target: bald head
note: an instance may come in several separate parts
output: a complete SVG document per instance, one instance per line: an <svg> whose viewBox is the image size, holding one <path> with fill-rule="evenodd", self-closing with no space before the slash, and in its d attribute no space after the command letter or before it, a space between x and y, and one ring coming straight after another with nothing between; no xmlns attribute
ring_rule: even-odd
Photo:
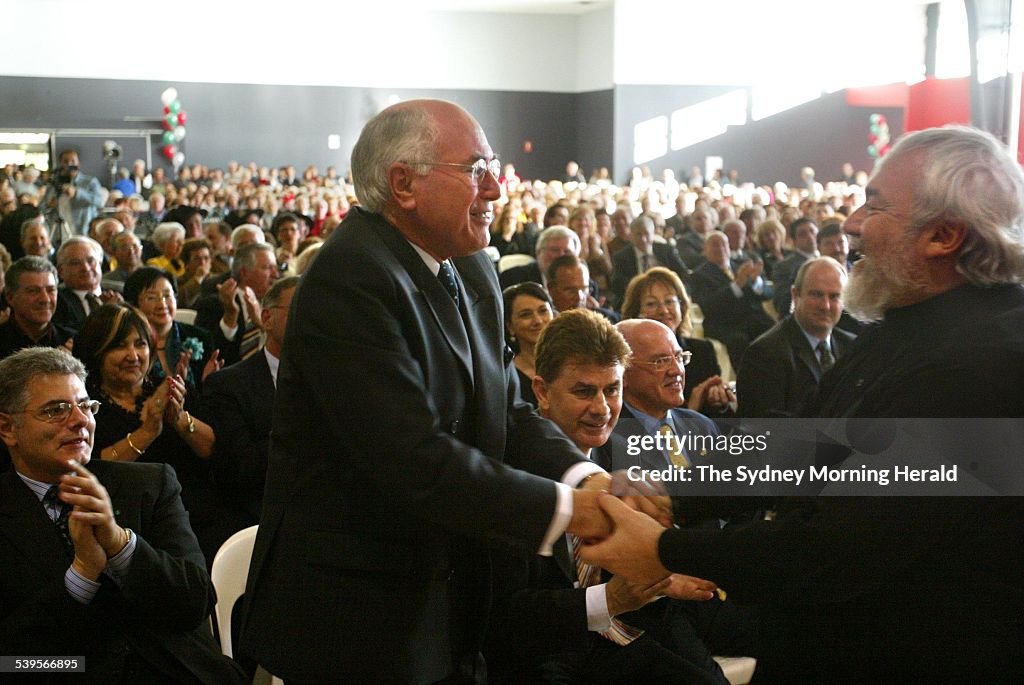
<svg viewBox="0 0 1024 685"><path fill-rule="evenodd" d="M675 356L682 352L674 332L661 322L650 319L631 319L618 323L617 327L632 350L634 364L624 373L624 399L633 407L657 419L664 419L669 409L681 406L684 402L685 373L684 366Z"/></svg>

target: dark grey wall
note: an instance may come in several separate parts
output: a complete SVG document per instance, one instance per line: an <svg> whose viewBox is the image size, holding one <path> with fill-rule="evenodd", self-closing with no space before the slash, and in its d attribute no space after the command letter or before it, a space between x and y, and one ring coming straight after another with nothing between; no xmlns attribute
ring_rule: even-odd
<svg viewBox="0 0 1024 685"><path fill-rule="evenodd" d="M576 133L577 137L577 160L587 177L598 167L612 168L614 161L615 117L614 102L614 89L581 93L576 96L578 109Z"/></svg>
<svg viewBox="0 0 1024 685"><path fill-rule="evenodd" d="M844 92L837 92L756 122L730 128L727 133L646 163L657 173L662 168L674 169L678 178L686 178L694 164L702 167L706 156L722 156L726 169L737 168L742 180L766 184L780 180L792 185L798 183L800 167L811 166L816 170L818 181L837 179L843 162L850 161L856 169L871 170L872 161L867 152L870 113L877 112L885 115L894 141L903 131L903 110L899 108L868 108L847 106ZM633 129L637 123L733 91L736 87L700 86L624 86L615 87L615 180L626 182L632 167Z"/></svg>
<svg viewBox="0 0 1024 685"><path fill-rule="evenodd" d="M302 168L307 164L336 165L342 173L348 168L350 151L365 121L389 102L388 98L436 97L456 101L473 113L486 131L493 149L516 166L521 176L547 178L561 175L566 160L577 157L577 95L558 93L452 90L383 89L80 79L45 79L0 76L0 128L82 128L135 129L159 126L162 109L160 94L173 84L188 115L187 134L181 146L189 162L223 167L230 159L274 166L291 163ZM81 147L83 168L90 173L100 173L102 138L74 140ZM341 136L341 149L332 151L326 148L329 133ZM161 160L159 136L153 136L154 162ZM124 117L152 117L145 123L125 123ZM526 140L532 141L532 153L522 152Z"/></svg>

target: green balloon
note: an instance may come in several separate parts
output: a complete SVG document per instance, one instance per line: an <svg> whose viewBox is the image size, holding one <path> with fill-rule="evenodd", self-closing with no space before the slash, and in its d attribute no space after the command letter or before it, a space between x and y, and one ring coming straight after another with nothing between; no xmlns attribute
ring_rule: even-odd
<svg viewBox="0 0 1024 685"><path fill-rule="evenodd" d="M874 158L879 156L878 150L874 144L868 146L867 150L870 156Z"/></svg>
<svg viewBox="0 0 1024 685"><path fill-rule="evenodd" d="M162 138L164 145L171 145L175 143L176 139L175 134L171 131L164 131Z"/></svg>
<svg viewBox="0 0 1024 685"><path fill-rule="evenodd" d="M173 100L169 106L169 112L173 115L177 115L181 108L181 104L179 100Z"/></svg>
<svg viewBox="0 0 1024 685"><path fill-rule="evenodd" d="M870 126L870 129L871 133L877 136L878 135L880 131L880 127L878 125L874 124Z"/></svg>
<svg viewBox="0 0 1024 685"><path fill-rule="evenodd" d="M882 116L876 113L875 113L870 115L870 120L872 124L876 124L880 121L881 117Z"/></svg>
<svg viewBox="0 0 1024 685"><path fill-rule="evenodd" d="M169 114L165 116L164 121L168 130L173 129L177 124L177 116L174 114Z"/></svg>

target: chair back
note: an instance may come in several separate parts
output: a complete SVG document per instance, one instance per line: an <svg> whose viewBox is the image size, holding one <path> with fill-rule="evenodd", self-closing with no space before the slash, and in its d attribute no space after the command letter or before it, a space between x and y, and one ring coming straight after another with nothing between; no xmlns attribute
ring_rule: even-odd
<svg viewBox="0 0 1024 685"><path fill-rule="evenodd" d="M223 654L233 658L233 651L231 629L231 617L233 608L238 599L244 592L258 527L254 525L237 532L224 542L215 556L211 572L211 580L217 595L217 601L214 611Z"/></svg>

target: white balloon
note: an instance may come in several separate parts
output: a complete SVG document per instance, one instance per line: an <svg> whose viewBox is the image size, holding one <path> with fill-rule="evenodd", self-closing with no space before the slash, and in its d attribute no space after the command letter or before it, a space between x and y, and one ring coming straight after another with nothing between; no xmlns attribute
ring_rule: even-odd
<svg viewBox="0 0 1024 685"><path fill-rule="evenodd" d="M184 126L178 124L173 130L174 135L176 140L180 142L185 136L186 130Z"/></svg>
<svg viewBox="0 0 1024 685"><path fill-rule="evenodd" d="M161 98L163 106L168 106L178 98L178 93L175 87L169 87L162 92Z"/></svg>
<svg viewBox="0 0 1024 685"><path fill-rule="evenodd" d="M184 153L179 151L174 154L172 160L173 165L175 169L179 168L184 163L185 157Z"/></svg>

